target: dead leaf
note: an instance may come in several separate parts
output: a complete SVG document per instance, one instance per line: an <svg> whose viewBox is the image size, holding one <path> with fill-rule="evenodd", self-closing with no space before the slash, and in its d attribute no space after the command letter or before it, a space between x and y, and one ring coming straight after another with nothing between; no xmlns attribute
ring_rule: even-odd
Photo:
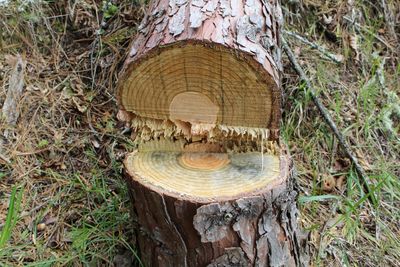
<svg viewBox="0 0 400 267"><path fill-rule="evenodd" d="M62 95L63 99L69 99L73 97L74 93L70 87L66 86L67 87L64 87L62 91Z"/></svg>
<svg viewBox="0 0 400 267"><path fill-rule="evenodd" d="M328 25L332 23L333 19L333 17L331 16L326 16L324 13L323 15L323 23L326 25Z"/></svg>
<svg viewBox="0 0 400 267"><path fill-rule="evenodd" d="M325 176L322 181L322 189L327 192L331 192L334 188L336 184L336 182L333 176Z"/></svg>
<svg viewBox="0 0 400 267"><path fill-rule="evenodd" d="M299 56L301 52L301 48L298 46L297 45L294 49L294 53L296 57L300 57Z"/></svg>
<svg viewBox="0 0 400 267"><path fill-rule="evenodd" d="M5 62L10 66L12 67L16 65L17 61L17 57L13 55L5 55L4 58L5 58Z"/></svg>
<svg viewBox="0 0 400 267"><path fill-rule="evenodd" d="M356 150L356 155L358 159L358 161L362 167L366 170L371 170L372 168L368 161L364 156L363 153L358 150Z"/></svg>
<svg viewBox="0 0 400 267"><path fill-rule="evenodd" d="M80 78L73 78L70 80L70 84L72 91L73 89L74 94L80 96L84 96L85 94L84 89L83 89L85 86Z"/></svg>
<svg viewBox="0 0 400 267"><path fill-rule="evenodd" d="M124 122L128 122L132 121L132 120L134 117L135 116L131 113L124 110L119 110L117 114L117 119L120 121Z"/></svg>
<svg viewBox="0 0 400 267"><path fill-rule="evenodd" d="M355 56L356 61L360 61L360 56L358 42L358 36L356 35L350 35L349 38L349 44L350 46L356 54L356 58Z"/></svg>
<svg viewBox="0 0 400 267"><path fill-rule="evenodd" d="M339 176L336 180L336 187L339 191L343 191L344 187L345 177L345 175L343 175Z"/></svg>
<svg viewBox="0 0 400 267"><path fill-rule="evenodd" d="M343 62L344 60L344 56L340 54L335 54L333 55L335 59L339 62Z"/></svg>
<svg viewBox="0 0 400 267"><path fill-rule="evenodd" d="M58 218L54 217L49 217L44 223L47 225L52 224L58 221Z"/></svg>
<svg viewBox="0 0 400 267"><path fill-rule="evenodd" d="M80 98L74 96L73 98L72 96L72 99L77 109L82 113L86 112L88 107L84 103Z"/></svg>

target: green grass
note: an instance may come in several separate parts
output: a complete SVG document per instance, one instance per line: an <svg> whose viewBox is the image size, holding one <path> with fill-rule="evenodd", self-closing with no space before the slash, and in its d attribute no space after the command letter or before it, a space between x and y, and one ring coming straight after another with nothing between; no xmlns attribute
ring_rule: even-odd
<svg viewBox="0 0 400 267"><path fill-rule="evenodd" d="M4 248L9 241L11 237L13 230L13 229L17 223L19 218L19 213L22 199L23 189L20 189L18 192L16 186L14 186L11 193L10 200L8 208L7 216L4 224L0 232L0 252L1 254L1 249Z"/></svg>
<svg viewBox="0 0 400 267"><path fill-rule="evenodd" d="M19 209L22 197L22 190L18 191L14 188L10 198L10 207L5 226L2 228L0 244L7 249L0 250L0 264L13 265L9 258L10 254L17 258L34 257L34 261L26 266L45 266L53 264L71 266L76 264L91 265L107 264L111 265L116 252L122 249L130 251L139 263L139 260L129 238L133 233L129 211L125 206L129 205L124 182L113 179L107 178L106 174L100 172L96 169L95 173L90 176L87 184L82 180L83 176L76 174L66 177L52 171L48 173L55 184L63 182L58 192L52 195L47 207L36 214L37 219L33 221L32 238L28 231L20 234L12 240L11 235L19 217ZM63 219L61 214L66 214L73 209L76 213L77 219L71 224L57 226L69 229L64 232L64 238L70 248L66 251L55 250L52 254L48 237L36 229L37 224L43 221L43 215L48 213L55 208L60 210L59 219ZM115 191L111 191L108 183L112 183L119 192L115 196ZM73 205L77 203L84 203L78 211ZM27 250L35 250L35 255L28 255ZM31 238L35 240L34 244L30 243ZM38 196L40 192L31 192ZM52 224L46 227L52 228Z"/></svg>
<svg viewBox="0 0 400 267"><path fill-rule="evenodd" d="M123 127L115 121L116 105L114 95L116 77L127 46L142 13L143 1L116 1L100 1L94 9L90 1L76 1L74 16L68 13L63 1L48 1L26 4L18 10L19 1L14 1L10 8L0 12L0 25L3 31L0 37L0 85L6 89L10 68L5 62L5 55L26 54L29 66L26 78L27 91L24 98L28 104L21 105L21 116L17 130L18 136L11 146L6 146L4 152L11 155L11 163L2 163L0 171L0 232L0 266L86 266L112 265L115 256L128 253L136 265L141 265L135 250L133 220L130 213L130 202L122 176L122 160L125 152L132 150L132 141L121 133ZM285 67L285 105L283 109L282 137L288 145L297 167L300 190L299 203L302 224L309 232L314 266L395 266L400 260L400 165L398 156L400 152L399 128L400 112L400 64L393 53L373 36L389 37L377 32L385 26L384 17L374 13L372 6L363 1L356 1L354 9L363 14L362 29L356 29L338 17L338 24L332 31L337 36L338 42L329 41L320 26L322 15L335 16L337 12L346 12L348 6L346 1L302 1L304 10L301 20L294 18L294 24L286 23L285 27L323 45L330 51L345 56L345 62L339 65L324 59L315 51L293 39L287 38L292 48L299 47L299 57L316 90L367 172L379 205L371 206L357 175L326 124L316 109L307 88L298 80L288 63ZM321 186L325 177L337 179L344 175L343 187L328 192ZM355 53L346 39L352 35L357 35L361 62L354 61ZM96 34L100 22L95 10L106 13L107 26ZM43 231L39 231L37 225L53 218ZM137 16L136 21L130 17L125 14ZM78 99L81 104L80 109L75 102Z"/></svg>
<svg viewBox="0 0 400 267"><path fill-rule="evenodd" d="M314 263L318 266L325 266L331 264L333 259L338 265L351 266L395 266L400 260L400 231L398 221L400 210L400 195L399 126L400 117L397 113L399 87L398 82L399 78L398 63L395 70L389 66L390 57L384 46L377 49L377 41L373 35L360 30L357 34L359 39L359 51L362 61L355 65L354 52L342 43L329 46L336 52L346 56L347 62L339 66L320 59L317 53L302 44L300 57L320 98L330 111L341 132L346 136L368 174L373 193L377 196L378 204L372 207L358 177L341 150L340 146L335 145L333 135L316 110L307 91L303 84L288 83L285 90L289 93L287 104L284 110L283 134L292 151L298 170L301 193L299 200L305 227L311 232ZM341 190L337 188L330 192L323 191L322 180L327 174L337 178L345 174L345 187ZM382 18L368 17L365 27L372 33L377 34L378 27L384 27ZM325 42L314 26L305 30L320 43ZM356 34L348 29L337 27L337 34L349 33ZM371 12L370 7L360 4L365 13ZM338 169L335 165L339 161L348 162ZM289 39L292 44L299 45L295 40ZM312 21L312 15L308 14L308 22Z"/></svg>

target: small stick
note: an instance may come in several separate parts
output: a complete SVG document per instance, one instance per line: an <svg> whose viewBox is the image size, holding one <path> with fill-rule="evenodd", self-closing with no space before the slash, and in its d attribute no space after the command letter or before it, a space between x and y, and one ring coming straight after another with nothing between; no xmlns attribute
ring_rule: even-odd
<svg viewBox="0 0 400 267"><path fill-rule="evenodd" d="M18 55L15 57L9 56L7 59L8 63L13 66L10 79L5 101L2 108L2 116L4 117L7 127L2 134L0 141L0 158L9 164L11 163L10 159L5 155L3 154L4 150L3 146L6 140L7 139L12 138L14 128L17 122L19 115L19 110L18 106L23 92L24 86L24 74L26 63L20 55Z"/></svg>
<svg viewBox="0 0 400 267"><path fill-rule="evenodd" d="M7 95L4 103L2 109L3 115L5 118L7 123L11 126L15 126L18 119L19 115L18 103L21 97L23 91L24 85L24 72L26 64L20 55L9 60L14 62L13 70L9 82L9 87L7 91Z"/></svg>
<svg viewBox="0 0 400 267"><path fill-rule="evenodd" d="M357 172L361 178L362 183L365 193L369 195L367 196L374 206L378 203L377 202L374 192L371 190L367 181L368 177L364 170L359 163L355 155L354 155L341 132L338 129L335 123L329 113L327 109L320 100L317 95L308 78L303 70L299 64L294 54L289 47L285 39L282 37L282 42L283 48L294 68L297 73L306 85L308 88L314 103L317 107L325 121L329 126L348 157L354 165Z"/></svg>
<svg viewBox="0 0 400 267"><path fill-rule="evenodd" d="M9 164L11 164L11 163L10 159L1 153L3 149L2 150L2 145L0 142L0 158L4 161Z"/></svg>
<svg viewBox="0 0 400 267"><path fill-rule="evenodd" d="M340 55L336 55L331 53L324 48L315 43L312 42L300 35L296 33L284 30L283 29L283 33L287 35L295 38L317 50L321 53L327 58L331 60L337 64L341 64L342 62L342 58L341 60Z"/></svg>
<svg viewBox="0 0 400 267"><path fill-rule="evenodd" d="M388 5L385 0L381 0L381 5L383 9L384 13L384 17L386 22L386 25L393 39L394 43L397 43L397 34L395 28L395 22L394 15L391 9Z"/></svg>
<svg viewBox="0 0 400 267"><path fill-rule="evenodd" d="M343 18L354 25L358 30L359 31L364 31L369 34L373 36L376 39L385 45L391 50L394 51L394 50L393 46L388 43L382 38L366 28L362 26L361 25L350 18L346 16L343 16Z"/></svg>

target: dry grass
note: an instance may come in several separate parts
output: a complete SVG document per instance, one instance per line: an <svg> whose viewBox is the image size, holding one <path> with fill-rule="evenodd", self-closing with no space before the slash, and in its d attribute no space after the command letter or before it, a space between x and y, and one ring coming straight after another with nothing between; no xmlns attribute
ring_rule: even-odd
<svg viewBox="0 0 400 267"><path fill-rule="evenodd" d="M20 104L21 115L14 136L3 144L2 155L10 161L0 159L0 223L2 231L7 228L6 216L13 195L15 226L11 222L10 235L4 247L0 249L0 265L10 266L17 265L108 265L136 261L128 198L121 178L121 160L126 152L132 150L132 145L123 126L116 121L115 82L129 39L133 34L142 13L143 4L129 0L114 1L114 5L81 0L69 1L14 1L7 7L0 7L0 99L3 103L12 67L6 63L7 55L23 54L27 63L25 79L26 89ZM400 51L389 30L381 7L371 2L356 2L351 8L348 1L303 1L302 4L285 5L286 29L296 32L314 42L324 46L333 53L344 56L343 64L337 64L322 58L318 52L292 38L287 38L340 128L346 136L369 174L380 204L372 208L363 194L357 176L335 141L327 126L318 114L307 92L287 63L284 78L286 104L283 125L283 135L289 144L299 172L300 198L303 225L309 230L314 262L315 266L400 266L400 185L399 94L400 68L396 54ZM387 1L396 15L400 6L394 1ZM357 27L348 22L344 16L357 21ZM332 189L326 186L326 180L337 185ZM0 123L0 132L5 131L6 123ZM18 190L23 190L22 198L18 198ZM12 187L18 188L12 195Z"/></svg>
<svg viewBox="0 0 400 267"><path fill-rule="evenodd" d="M333 135L318 113L307 91L287 64L285 76L286 94L287 99L283 125L285 137L289 143L299 171L299 181L301 192L300 200L304 226L309 229L314 261L314 265L321 266L400 266L400 260L400 177L399 98L400 88L399 84L400 72L398 57L400 50L395 38L400 38L389 34L381 6L366 2L355 2L352 7L348 1L331 2L313 1L304 1L303 5L293 6L286 9L287 21L286 28L306 37L313 42L323 46L333 53L343 57L342 64L336 64L308 46L291 37L287 37L311 79L314 86L319 92L319 96L330 111L336 122L357 155L361 164L370 176L370 182L379 201L378 205L374 207L368 202L355 171L337 143ZM393 13L398 14L400 6L388 1L392 5ZM358 21L357 27L350 23L345 17ZM297 9L302 18L290 13Z"/></svg>
<svg viewBox="0 0 400 267"><path fill-rule="evenodd" d="M26 89L19 106L21 113L15 132L15 137L5 141L2 153L10 162L1 161L0 200L0 222L4 222L9 204L11 190L14 186L23 191L18 219L9 241L0 251L0 265L62 265L111 264L117 254L116 261L123 259L133 260L132 236L133 230L130 224L128 198L121 179L121 159L126 151L131 150L129 139L122 135L123 125L119 125L115 119L116 104L113 91L119 65L124 56L124 49L135 29L137 19L140 15L140 5L127 1L120 1L118 11L106 18L103 14L114 11L100 4L95 5L90 1L60 1L56 3L34 1L30 3L14 2L0 12L1 29L0 82L2 89L1 99L4 99L12 66L7 65L5 58L9 55L22 54L27 63L25 77ZM7 124L1 123L2 132Z"/></svg>

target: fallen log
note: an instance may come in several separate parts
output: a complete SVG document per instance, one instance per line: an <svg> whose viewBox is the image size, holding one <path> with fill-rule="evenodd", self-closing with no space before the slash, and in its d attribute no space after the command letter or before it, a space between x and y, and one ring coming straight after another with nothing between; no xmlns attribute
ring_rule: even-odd
<svg viewBox="0 0 400 267"><path fill-rule="evenodd" d="M279 1L239 0L155 0L150 2L148 10L133 41L118 84L119 117L131 127L138 148L125 159L125 175L133 205L138 235L138 247L145 266L308 266L307 240L297 225L296 193L293 188L293 167L287 151L279 136L281 90L280 85L281 55L279 38L282 16Z"/></svg>

